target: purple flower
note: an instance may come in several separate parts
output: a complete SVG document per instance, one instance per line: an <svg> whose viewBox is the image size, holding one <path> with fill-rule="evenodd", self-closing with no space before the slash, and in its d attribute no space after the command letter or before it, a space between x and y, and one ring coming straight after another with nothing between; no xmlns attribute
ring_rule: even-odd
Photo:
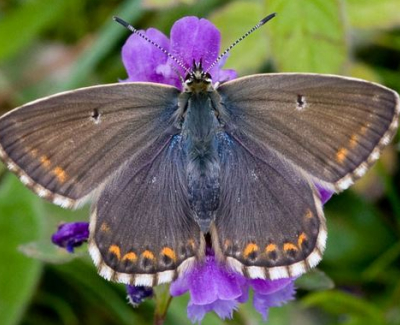
<svg viewBox="0 0 400 325"><path fill-rule="evenodd" d="M68 252L73 253L75 247L81 246L85 242L86 242L89 236L89 224L86 222L73 222L71 223L67 223L61 224L58 228L57 232L52 235L51 239L54 244L61 247L66 249Z"/></svg>
<svg viewBox="0 0 400 325"><path fill-rule="evenodd" d="M325 204L332 196L334 192L324 188L318 185L316 185L317 188L319 192L322 204Z"/></svg>
<svg viewBox="0 0 400 325"><path fill-rule="evenodd" d="M205 19L200 19L196 17L186 17L177 21L172 27L170 40L158 30L151 28L142 33L180 60L187 69L191 68L193 64L193 58L196 62L203 61L203 66L206 70L213 63L218 56L220 51L220 32L212 23ZM149 43L136 34L132 34L128 39L122 49L122 60L129 76L125 81L146 81L167 84L182 88L180 76L185 77L186 73L185 70L178 66L174 61L153 45ZM236 72L233 70L222 70L223 60L221 60L219 65L214 66L209 72L213 78L213 82L223 82L236 78Z"/></svg>
<svg viewBox="0 0 400 325"><path fill-rule="evenodd" d="M153 296L153 289L150 287L140 286L136 286L126 285L127 295L128 301L132 306L136 307L140 304L147 298L149 298Z"/></svg>
<svg viewBox="0 0 400 325"><path fill-rule="evenodd" d="M87 242L89 235L89 224L86 222L74 222L70 223L65 223L60 225L56 233L54 233L51 239L54 244L60 247L65 248L68 252L73 253L75 247L81 246L85 242ZM131 305L136 307L146 299L152 296L153 292L152 288L141 286L135 286L127 285L126 287L128 300Z"/></svg>
<svg viewBox="0 0 400 325"><path fill-rule="evenodd" d="M237 309L239 303L245 303L248 299L248 293L250 288L254 289L253 306L266 320L269 307L279 306L294 298L295 291L293 282L294 278L289 278L276 280L248 279L242 275L232 271L224 265L219 265L213 253L210 249L207 254L205 263L199 264L172 283L170 290L171 296L177 296L189 291L190 295L190 299L188 307L188 317L194 322L200 322L207 312L215 311L221 319L232 318L233 311Z"/></svg>
<svg viewBox="0 0 400 325"><path fill-rule="evenodd" d="M253 302L254 307L263 317L265 321L268 316L268 309L271 307L280 306L291 300L293 300L295 295L294 278L282 278L284 279L273 280L271 281L259 279L255 279L249 280L250 284L254 291Z"/></svg>

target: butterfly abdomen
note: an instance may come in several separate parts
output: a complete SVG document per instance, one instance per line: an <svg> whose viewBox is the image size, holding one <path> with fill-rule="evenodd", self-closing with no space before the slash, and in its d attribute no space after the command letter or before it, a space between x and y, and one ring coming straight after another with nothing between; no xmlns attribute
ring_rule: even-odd
<svg viewBox="0 0 400 325"><path fill-rule="evenodd" d="M220 190L219 177L220 169L216 137L219 126L209 94L204 92L191 95L188 100L185 118L182 127L183 143L186 159L186 171L188 186L188 196L190 205L195 219L204 233L208 232L209 227L219 203L219 194Z"/></svg>

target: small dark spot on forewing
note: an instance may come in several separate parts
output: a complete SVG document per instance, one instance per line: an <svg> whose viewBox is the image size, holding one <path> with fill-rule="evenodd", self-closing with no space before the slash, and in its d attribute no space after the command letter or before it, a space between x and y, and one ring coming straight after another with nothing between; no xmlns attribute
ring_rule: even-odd
<svg viewBox="0 0 400 325"><path fill-rule="evenodd" d="M96 124L100 123L100 117L101 115L98 109L97 108L93 109L93 110L91 114L91 117L92 121Z"/></svg>
<svg viewBox="0 0 400 325"><path fill-rule="evenodd" d="M296 108L297 110L301 110L305 108L306 106L306 100L304 96L300 94L298 94L297 97Z"/></svg>

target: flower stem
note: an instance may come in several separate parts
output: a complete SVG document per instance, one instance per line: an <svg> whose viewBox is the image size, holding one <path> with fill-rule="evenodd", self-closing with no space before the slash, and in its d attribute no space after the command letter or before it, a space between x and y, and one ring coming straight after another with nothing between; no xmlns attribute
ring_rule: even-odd
<svg viewBox="0 0 400 325"><path fill-rule="evenodd" d="M160 285L154 288L155 294L155 299L156 305L154 317L154 325L161 325L164 323L167 313L168 309L173 297L170 295L169 290L170 285Z"/></svg>

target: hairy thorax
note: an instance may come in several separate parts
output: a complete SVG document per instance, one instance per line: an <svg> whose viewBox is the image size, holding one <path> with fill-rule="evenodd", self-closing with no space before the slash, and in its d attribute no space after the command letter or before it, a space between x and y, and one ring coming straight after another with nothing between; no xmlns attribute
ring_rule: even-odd
<svg viewBox="0 0 400 325"><path fill-rule="evenodd" d="M218 118L219 114L219 95L213 90L207 91L209 85L202 83L195 83L190 92L183 93L181 98L182 126L181 132L182 136L182 144L186 158L186 170L189 202L195 219L203 232L207 232L219 203L220 184L219 179L220 165L218 153L217 133L221 131L222 125Z"/></svg>

